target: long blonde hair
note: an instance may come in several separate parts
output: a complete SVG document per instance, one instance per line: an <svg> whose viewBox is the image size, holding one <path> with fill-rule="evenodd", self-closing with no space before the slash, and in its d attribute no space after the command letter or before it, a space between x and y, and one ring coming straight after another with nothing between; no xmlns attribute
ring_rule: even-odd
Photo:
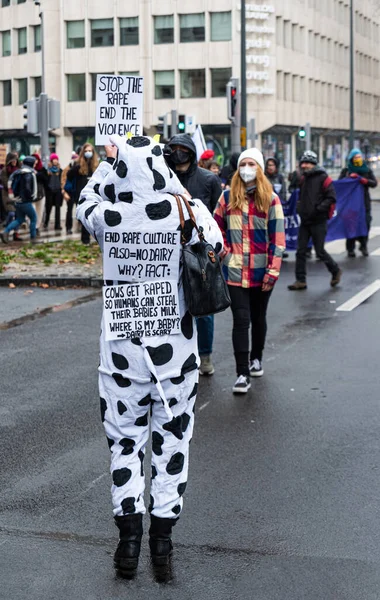
<svg viewBox="0 0 380 600"><path fill-rule="evenodd" d="M269 182L262 169L257 165L257 171L255 183L256 187L254 197L254 201L258 210L267 214L268 214L272 198L273 190L271 183ZM246 200L246 186L241 178L238 169L234 174L231 181L231 186L228 206L230 210L236 210L234 209L242 210L244 204Z"/></svg>
<svg viewBox="0 0 380 600"><path fill-rule="evenodd" d="M94 148L89 142L83 145L79 155L78 161L79 165L79 174L89 176L89 166L91 171L91 176L97 168L99 164L99 158ZM91 148L93 155L89 162L84 155L86 148Z"/></svg>

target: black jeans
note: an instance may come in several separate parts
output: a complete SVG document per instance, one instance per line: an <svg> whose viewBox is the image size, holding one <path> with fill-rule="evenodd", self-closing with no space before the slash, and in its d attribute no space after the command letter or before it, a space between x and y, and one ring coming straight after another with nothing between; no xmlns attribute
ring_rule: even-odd
<svg viewBox="0 0 380 600"><path fill-rule="evenodd" d="M72 214L74 205L76 204L74 199L70 197L70 198L67 202L66 224L66 229L67 231L72 230L73 226L73 218Z"/></svg>
<svg viewBox="0 0 380 600"><path fill-rule="evenodd" d="M358 241L360 245L360 248L366 248L368 243L368 238L370 229L371 221L372 221L371 210L366 210L366 225L367 223L368 232L367 236L360 236L356 238L350 238L346 240L346 247L347 251L351 251L355 250L356 241Z"/></svg>
<svg viewBox="0 0 380 600"><path fill-rule="evenodd" d="M45 221L44 223L47 228L49 222L50 216L53 206L55 207L55 229L60 229L60 211L62 203L62 194L60 190L56 191L51 191L49 190L46 196L45 213Z"/></svg>
<svg viewBox="0 0 380 600"><path fill-rule="evenodd" d="M232 337L236 366L237 375L249 375L249 355L251 360L257 359L261 361L265 343L267 328L266 314L269 301L272 291L268 292L263 292L261 287L243 288L239 286L232 286L228 285L231 299L231 308L233 315L233 328ZM251 351L249 354L249 328L251 324Z"/></svg>
<svg viewBox="0 0 380 600"><path fill-rule="evenodd" d="M299 229L297 250L296 255L296 280L302 282L306 282L306 256L309 239L311 237L318 258L325 263L326 267L333 276L340 270L338 265L327 252L324 247L325 240L327 229L327 222L320 223L311 225L301 224Z"/></svg>

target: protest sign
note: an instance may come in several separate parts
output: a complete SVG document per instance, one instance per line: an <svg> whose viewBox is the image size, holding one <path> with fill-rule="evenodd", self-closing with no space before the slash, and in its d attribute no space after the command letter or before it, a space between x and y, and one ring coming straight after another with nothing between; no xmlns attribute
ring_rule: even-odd
<svg viewBox="0 0 380 600"><path fill-rule="evenodd" d="M130 231L106 230L104 234L103 259L104 279L116 281L125 280L133 282L155 279L169 279L177 282L179 277L180 247L180 232Z"/></svg>
<svg viewBox="0 0 380 600"><path fill-rule="evenodd" d="M133 136L143 135L143 85L144 81L142 77L115 75L104 75L98 74L96 84L96 137L95 141L96 145L108 145L110 135L119 135L124 136L131 132Z"/></svg>
<svg viewBox="0 0 380 600"><path fill-rule="evenodd" d="M176 334L181 333L177 281L159 280L136 283L111 286L103 287L104 322L106 341Z"/></svg>

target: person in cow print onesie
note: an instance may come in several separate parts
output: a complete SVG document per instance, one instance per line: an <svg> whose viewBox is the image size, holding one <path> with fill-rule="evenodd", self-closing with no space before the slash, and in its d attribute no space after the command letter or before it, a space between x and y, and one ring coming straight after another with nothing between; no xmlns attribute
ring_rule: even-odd
<svg viewBox="0 0 380 600"><path fill-rule="evenodd" d="M115 569L123 576L132 577L136 573L142 534L142 517L145 512L144 497L144 457L149 435L149 413L151 417L152 451L150 506L150 547L153 564L168 567L172 549L171 536L172 528L181 513L187 481L190 443L194 424L194 405L197 393L199 361L195 323L185 304L180 272L178 286L181 327L181 334L126 340L106 341L103 324L100 339L99 383L101 415L111 453L112 493L114 519L120 532L120 539L114 558ZM104 230L156 232L176 232L179 228L179 216L176 200L172 194L186 194L184 188L165 162L160 145L153 139L146 137L123 138L116 136L111 139L112 146L106 146L107 161L101 163L82 192L78 203L77 217L103 249ZM210 213L200 200L190 200L198 226L203 227L206 239L220 253L223 241L219 228ZM187 244L195 244L199 239L188 220L185 225ZM118 282L105 282L110 286Z"/></svg>

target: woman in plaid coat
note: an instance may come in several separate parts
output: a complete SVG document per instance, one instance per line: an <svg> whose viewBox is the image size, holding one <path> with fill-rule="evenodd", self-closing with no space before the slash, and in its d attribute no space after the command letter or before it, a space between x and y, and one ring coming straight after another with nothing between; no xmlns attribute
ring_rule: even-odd
<svg viewBox="0 0 380 600"><path fill-rule="evenodd" d="M279 276L285 244L284 217L281 202L264 174L264 158L259 150L253 148L243 152L238 159L238 169L232 178L231 189L223 192L215 209L214 216L223 235L224 240L223 269L230 292L233 317L233 332L232 337L238 378L233 388L233 393L246 393L251 386L249 378L263 376L262 357L267 329L266 314L269 301L274 286ZM249 352L249 329L251 325L251 349Z"/></svg>

